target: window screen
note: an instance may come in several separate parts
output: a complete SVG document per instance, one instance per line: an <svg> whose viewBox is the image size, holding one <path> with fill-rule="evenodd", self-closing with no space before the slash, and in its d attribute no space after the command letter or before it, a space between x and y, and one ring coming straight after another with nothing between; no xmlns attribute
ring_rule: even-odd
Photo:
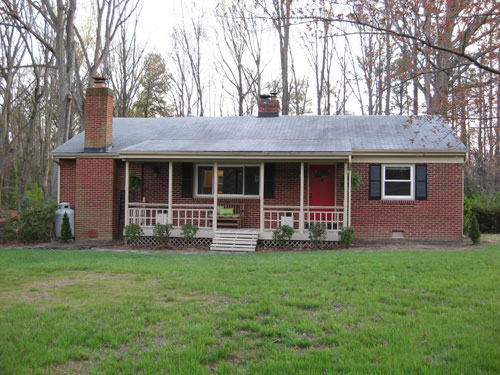
<svg viewBox="0 0 500 375"><path fill-rule="evenodd" d="M384 197L412 197L412 170L411 166L384 166Z"/></svg>

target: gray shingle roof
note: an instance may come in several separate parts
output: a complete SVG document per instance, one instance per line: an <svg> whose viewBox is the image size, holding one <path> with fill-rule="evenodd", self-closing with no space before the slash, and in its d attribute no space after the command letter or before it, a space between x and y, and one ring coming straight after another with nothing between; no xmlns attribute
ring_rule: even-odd
<svg viewBox="0 0 500 375"><path fill-rule="evenodd" d="M383 116L283 116L271 118L251 117L211 117L161 118L114 118L113 125L112 152L287 152L316 152L339 153L368 150L435 151L464 151L465 147L452 133L448 125L433 117ZM81 133L53 151L55 155L63 153L79 153L84 151L84 134Z"/></svg>

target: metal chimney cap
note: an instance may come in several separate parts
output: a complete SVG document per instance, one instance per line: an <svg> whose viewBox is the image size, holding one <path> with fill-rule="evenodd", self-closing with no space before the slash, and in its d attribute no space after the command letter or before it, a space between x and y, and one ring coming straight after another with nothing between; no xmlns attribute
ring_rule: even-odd
<svg viewBox="0 0 500 375"><path fill-rule="evenodd" d="M95 76L91 78L93 78L95 87L106 87L107 78L105 77Z"/></svg>

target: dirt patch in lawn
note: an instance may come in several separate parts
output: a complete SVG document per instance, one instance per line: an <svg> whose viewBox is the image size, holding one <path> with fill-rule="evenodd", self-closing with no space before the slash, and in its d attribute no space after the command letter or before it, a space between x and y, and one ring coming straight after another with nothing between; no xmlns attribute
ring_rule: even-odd
<svg viewBox="0 0 500 375"><path fill-rule="evenodd" d="M117 301L125 299L131 294L159 288L161 279L143 279L134 274L105 273L84 271L64 271L47 277L29 281L12 287L7 290L0 290L0 305L6 308L19 303L25 303L36 306L40 306L57 303L78 306L88 302L111 301Z"/></svg>
<svg viewBox="0 0 500 375"><path fill-rule="evenodd" d="M93 364L90 360L86 360L78 361L72 360L59 365L53 367L51 374L56 375L85 375L90 373L90 370Z"/></svg>
<svg viewBox="0 0 500 375"><path fill-rule="evenodd" d="M362 240L357 240L355 244L350 250L475 250L473 249L480 250L479 246L474 245L470 239L464 238L465 239L454 241L429 241L407 240L397 240L395 239L370 241Z"/></svg>

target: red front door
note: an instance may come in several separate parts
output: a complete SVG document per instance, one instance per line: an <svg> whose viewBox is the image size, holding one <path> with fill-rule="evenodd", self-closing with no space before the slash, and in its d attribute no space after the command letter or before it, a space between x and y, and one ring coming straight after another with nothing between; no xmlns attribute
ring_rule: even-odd
<svg viewBox="0 0 500 375"><path fill-rule="evenodd" d="M316 207L324 207L326 206L331 207L335 205L335 180L334 165L310 165L310 195L309 206ZM328 229L331 229L333 216L331 213L328 214L323 211L333 212L332 209L320 209L311 208L309 218L311 223L320 222L327 224Z"/></svg>
<svg viewBox="0 0 500 375"><path fill-rule="evenodd" d="M334 206L335 181L334 170L334 165L310 165L310 199L309 206Z"/></svg>

